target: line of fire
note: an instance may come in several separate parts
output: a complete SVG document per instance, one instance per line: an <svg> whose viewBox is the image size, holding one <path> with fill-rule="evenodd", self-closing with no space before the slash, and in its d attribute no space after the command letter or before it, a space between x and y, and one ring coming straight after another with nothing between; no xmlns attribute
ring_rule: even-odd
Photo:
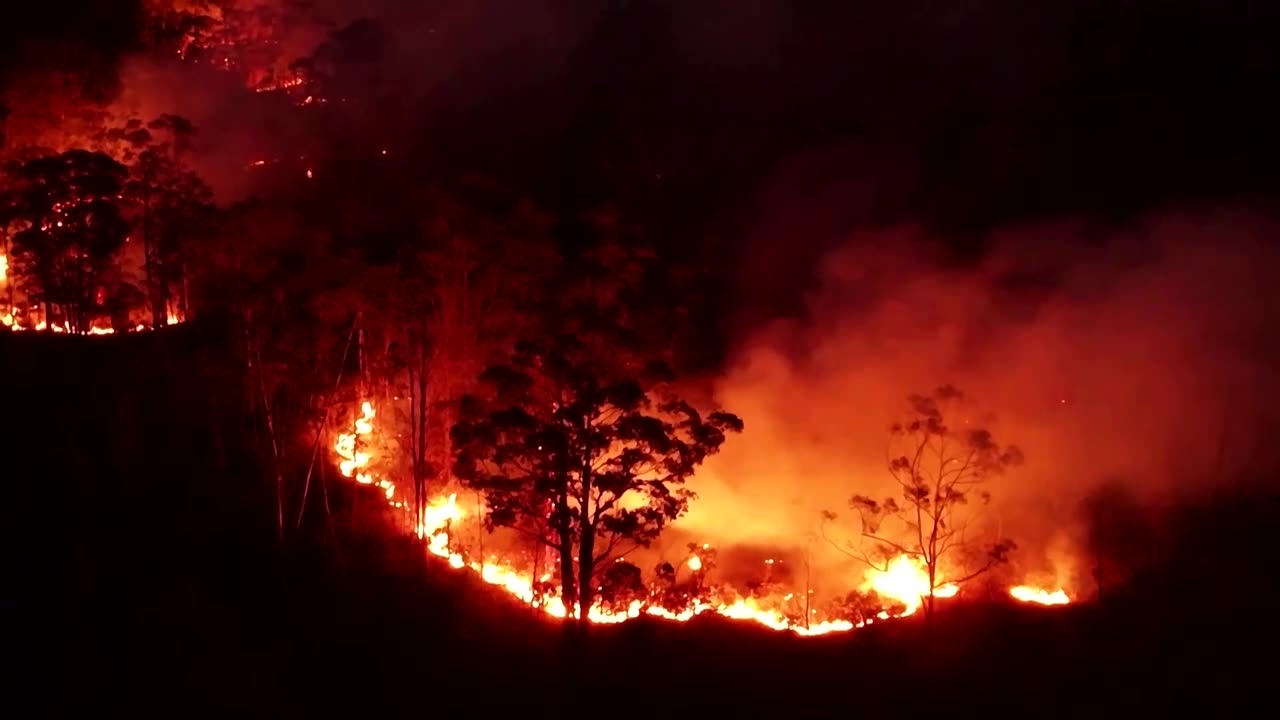
<svg viewBox="0 0 1280 720"><path fill-rule="evenodd" d="M794 716L893 706L933 715L972 699L1002 707L1000 674L1047 706L1090 684L1144 699L1171 686L1236 695L1235 675L1201 668L1185 632L1216 643L1215 623L1265 595L1258 551L1275 510L1280 349L1274 338L1277 158L1261 147L1280 119L1275 103L1232 94L1264 86L1280 54L1218 11L1135 10L1053 0L1045 14L886 8L869 3L471 2L420 3L268 0L132 0L41 9L24 23L0 23L0 359L14 396L1 433L15 446L13 528L42 516L50 562L18 562L32 613L60 607L58 641L34 635L20 654L88 708L147 707L161 692L231 698L272 716L325 705L340 684L421 711L434 682L471 682L479 701L508 681L527 710L565 698L561 714L608 714L591 693L622 703L610 678L653 677L657 713L669 680L704 698ZM1231 37L1205 66L1186 66L1155 16L1190 34L1210 26ZM1149 661L1160 679L1130 686L1120 676Z"/></svg>

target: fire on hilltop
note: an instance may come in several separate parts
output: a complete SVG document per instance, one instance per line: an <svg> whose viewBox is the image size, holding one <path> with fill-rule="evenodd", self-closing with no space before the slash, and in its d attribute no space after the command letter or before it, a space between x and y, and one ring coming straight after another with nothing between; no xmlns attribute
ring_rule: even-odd
<svg viewBox="0 0 1280 720"><path fill-rule="evenodd" d="M881 620L912 615L920 610L930 587L927 574L917 559L902 554L882 569L867 569L859 591L873 593L893 607L857 621L836 617L827 618L817 609L808 610L809 618L772 607L764 599L735 597L731 590L708 598L694 598L678 609L650 599L635 599L623 608L606 608L598 601L588 612L591 623L613 624L646 615L682 622L707 612L733 620L748 621L776 630L811 636L849 631ZM535 580L535 573L495 558L476 560L460 547L451 533L452 526L468 516L454 493L436 497L427 502L414 533L425 542L428 552L447 561L456 570L473 572L486 582L554 618L564 618L566 612L557 591L551 585L552 575L546 572ZM399 492L395 483L372 472L376 411L371 401L364 401L350 431L339 432L333 445L341 473L359 484L379 487L390 507L412 516L412 502ZM1021 585L1009 589L1009 596L1017 601L1047 605L1061 605L1071 602L1064 590ZM705 570L703 557L695 548L684 561L683 568L694 574ZM956 584L943 583L934 589L934 598L951 598L960 590ZM782 600L791 601L794 593L786 595ZM703 551L713 551L709 545L703 545Z"/></svg>

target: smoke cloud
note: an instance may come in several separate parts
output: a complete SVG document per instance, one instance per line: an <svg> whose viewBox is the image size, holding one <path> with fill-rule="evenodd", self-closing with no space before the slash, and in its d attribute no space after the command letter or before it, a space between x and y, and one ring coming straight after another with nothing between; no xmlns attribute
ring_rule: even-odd
<svg viewBox="0 0 1280 720"><path fill-rule="evenodd" d="M257 55L241 59L243 64L226 71L213 56L198 64L152 53L130 56L119 68L120 91L111 108L116 115L150 117L166 112L189 118L201 134L191 162L225 203L276 187L284 174L247 169L255 161L286 162L293 166L287 180L296 181L302 157L316 163L345 145L390 147L401 157L413 152L423 168L431 168L430 156L451 145L482 147L487 142L528 131L540 114L562 112L546 97L527 98L560 75L572 50L586 38L597 16L582 4L477 2L400 3L329 0L298 6L281 0L250 0L237 4L239 11L259 13L261 20L236 41L262 48ZM249 79L286 78L291 63L308 57L355 24L368 31L343 35L332 54L341 70L350 74L328 107L297 109L283 93L255 93ZM511 126L511 104L520 102L521 126ZM502 118L502 129L486 127L479 117ZM434 142L447 135L449 143Z"/></svg>
<svg viewBox="0 0 1280 720"><path fill-rule="evenodd" d="M1202 212L1161 212L1121 227L1102 229L1074 220L994 231L984 260L961 266L946 262L927 233L909 227L859 232L856 240L825 255L801 316L760 326L740 342L731 367L716 383L717 399L747 422L747 433L730 441L691 485L701 496L679 526L692 536L721 545L767 543L800 548L818 532L821 509L842 513L845 538L858 530L846 503L852 493L886 496L896 488L886 470L887 427L905 411L905 397L949 382L964 390L970 402L964 420L989 426L998 441L1022 447L1027 463L989 484L995 498L987 518L1023 547L1021 561L1034 566L1069 540L1082 498L1102 482L1119 482L1147 501L1172 501L1273 461L1277 453L1253 431L1275 421L1277 348L1268 328L1277 307L1268 276L1277 261L1275 219L1226 209ZM828 547L823 563L841 559Z"/></svg>
<svg viewBox="0 0 1280 720"><path fill-rule="evenodd" d="M1045 555L1072 527L1080 499L1101 482L1118 482L1152 501L1188 494L1272 460L1254 429L1274 419L1276 348L1265 327L1277 308L1266 272L1275 262L1275 219L1234 210L1141 212L1150 207L1185 207L1190 198L1237 197L1274 191L1278 164L1268 142L1280 107L1262 91L1277 66L1271 9L1255 17L1216 12L1211 2L1106 4L1066 0L1036 6L993 0L940 10L936 3L642 2L635 0L368 2L321 0L299 14L292 2L260 2L281 11L274 64L280 70L356 19L371 16L386 30L386 47L366 48L379 80L340 113L301 111L274 93L255 94L236 73L138 55L123 67L119 106L144 117L168 112L189 117L202 131L195 165L225 203L261 189L273 176L246 168L255 159L314 155L365 142L388 145L409 185L439 168L506 169L533 192L599 192L620 202L632 191L672 217L668 242L710 245L745 274L735 297L736 341L714 394L748 426L693 482L701 497L678 528L701 543L801 546L812 541L822 509L843 512L850 493L891 493L884 456L888 425L904 410L905 396L950 383L962 388L1000 441L1020 445L1028 463L992 485L994 522L1023 545L1023 556ZM980 236L981 258L959 266L940 251L959 229ZM781 210L762 228L757 205ZM1096 216L1138 217L1123 223L1097 224Z"/></svg>

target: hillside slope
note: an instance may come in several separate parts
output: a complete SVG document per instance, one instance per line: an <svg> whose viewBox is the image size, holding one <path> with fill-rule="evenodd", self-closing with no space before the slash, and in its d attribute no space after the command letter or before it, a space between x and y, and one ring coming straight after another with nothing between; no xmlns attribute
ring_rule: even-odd
<svg viewBox="0 0 1280 720"><path fill-rule="evenodd" d="M644 620L594 631L580 677L568 677L557 627L366 518L321 532L294 534L283 548L276 539L274 501L245 433L238 403L239 381L227 327L195 324L131 337L87 338L0 334L0 370L9 381L0 430L8 449L4 510L8 683L6 698L40 714L80 710L290 716L349 708L371 715L443 712L485 713L500 707L566 715L685 715L699 708L797 717L872 710L933 717L976 709L994 715L1055 714L1069 707L1100 709L1139 703L1150 709L1195 700L1229 705L1255 697L1265 686L1274 627L1269 606L1274 573L1246 574L1267 554L1257 538L1275 501L1249 500L1249 517L1237 506L1194 514L1207 524L1188 531L1187 564L1104 604L1054 609L1009 606L952 608L929 630L916 618L842 635L807 640L710 617L683 624Z"/></svg>

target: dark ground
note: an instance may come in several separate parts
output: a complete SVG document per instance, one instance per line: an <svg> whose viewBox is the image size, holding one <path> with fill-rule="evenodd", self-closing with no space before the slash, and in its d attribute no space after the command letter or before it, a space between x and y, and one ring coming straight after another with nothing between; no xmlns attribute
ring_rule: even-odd
<svg viewBox="0 0 1280 720"><path fill-rule="evenodd" d="M3 529L7 560L3 593L8 717L61 715L84 710L149 715L290 716L355 710L363 716L473 714L516 708L529 715L605 716L719 714L790 717L876 710L903 717L971 714L1027 717L1138 708L1152 712L1266 702L1275 677L1273 525L1279 506L1272 495L1252 493L1186 512L1168 546L1169 563L1105 602L1064 608L959 605L940 615L930 639L915 619L821 639L802 639L710 619L679 626L646 620L594 632L583 678L564 680L557 628L504 601L465 575L453 573L366 517L353 530L342 499L335 539L324 525L277 543L273 496L242 425L238 376L221 329L193 324L132 337L96 338L0 334L0 373L9 380L0 425L6 457Z"/></svg>

